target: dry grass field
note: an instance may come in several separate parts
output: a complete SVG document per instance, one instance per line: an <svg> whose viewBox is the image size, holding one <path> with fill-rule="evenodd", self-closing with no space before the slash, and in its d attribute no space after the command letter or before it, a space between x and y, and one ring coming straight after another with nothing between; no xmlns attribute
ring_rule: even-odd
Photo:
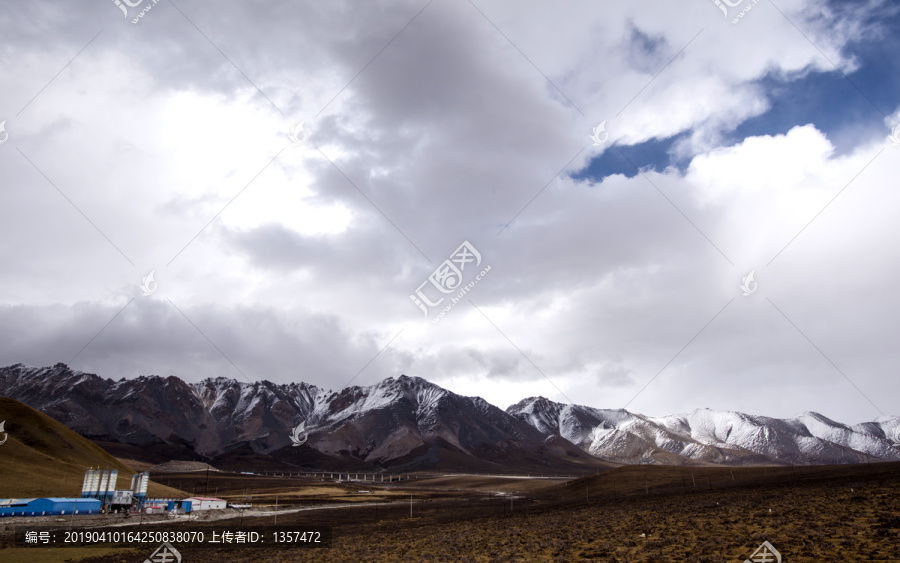
<svg viewBox="0 0 900 563"><path fill-rule="evenodd" d="M278 525L334 527L334 547L318 550L247 548L239 550L199 549L179 546L184 563L199 561L235 562L458 561L734 562L743 562L766 539L781 552L784 562L900 561L900 463L813 468L691 468L640 466L625 467L564 483L533 480L504 481L521 494L499 489L499 479L464 477L434 479L385 490L365 506L291 512L295 506L313 508L312 498L295 495L278 518ZM341 485L286 483L282 480L253 478L246 485L255 484L254 506L275 493L289 497L292 488L316 488L322 503L346 494ZM92 563L141 563L152 549L113 554L84 551L71 560ZM0 559L22 555L23 549L0 551ZM272 516L252 519L254 524L272 524ZM233 488L240 488L240 479L231 476ZM413 499L410 517L409 494Z"/></svg>

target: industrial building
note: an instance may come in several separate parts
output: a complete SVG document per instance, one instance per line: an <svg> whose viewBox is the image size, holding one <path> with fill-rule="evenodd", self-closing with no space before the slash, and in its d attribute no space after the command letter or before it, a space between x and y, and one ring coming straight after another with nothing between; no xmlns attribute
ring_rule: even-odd
<svg viewBox="0 0 900 563"><path fill-rule="evenodd" d="M183 514L190 513L192 509L192 503L190 499L181 500L177 499L156 498L152 499L147 498L144 502L143 509L148 514L167 512L175 514Z"/></svg>
<svg viewBox="0 0 900 563"><path fill-rule="evenodd" d="M0 517L25 516L62 515L81 514L99 514L102 507L101 501L97 499L48 497L48 498L14 499L6 499L0 500Z"/></svg>
<svg viewBox="0 0 900 563"><path fill-rule="evenodd" d="M15 516L37 516L91 514L98 514L111 511L120 512L143 511L150 514L155 513L185 514L195 510L210 510L226 508L226 500L210 497L194 497L185 499L163 498L146 498L149 482L149 472L138 473L132 476L130 489L116 489L118 470L89 470L85 472L81 498L62 498L58 497L15 499L0 499L0 517Z"/></svg>
<svg viewBox="0 0 900 563"><path fill-rule="evenodd" d="M115 490L109 505L110 509L115 512L126 511L130 510L134 502L134 498L133 491L129 490Z"/></svg>
<svg viewBox="0 0 900 563"><path fill-rule="evenodd" d="M135 504L140 510L145 500L149 482L149 472L138 473L132 477L130 489L116 489L118 474L118 470L89 470L85 472L81 497L97 499L111 510L129 510Z"/></svg>
<svg viewBox="0 0 900 563"><path fill-rule="evenodd" d="M118 470L89 470L85 472L81 498L94 498L100 500L102 504L106 504L111 498L114 492L117 481Z"/></svg>
<svg viewBox="0 0 900 563"><path fill-rule="evenodd" d="M130 490L133 491L134 498L139 506L139 508L146 498L149 482L149 472L146 471L139 474L135 474L132 478Z"/></svg>
<svg viewBox="0 0 900 563"><path fill-rule="evenodd" d="M221 509L226 508L226 500L210 497L191 497L183 500L191 503L191 510L196 511L202 510Z"/></svg>

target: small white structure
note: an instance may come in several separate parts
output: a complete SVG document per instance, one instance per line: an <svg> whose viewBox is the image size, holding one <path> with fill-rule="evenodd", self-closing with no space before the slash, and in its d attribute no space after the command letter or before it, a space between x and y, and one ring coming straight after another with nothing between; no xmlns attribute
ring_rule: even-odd
<svg viewBox="0 0 900 563"><path fill-rule="evenodd" d="M206 510L225 509L227 504L225 500L211 497L190 497L183 500L191 502L191 510L194 511Z"/></svg>
<svg viewBox="0 0 900 563"><path fill-rule="evenodd" d="M163 501L148 501L144 504L143 508L146 514L151 514L162 513L166 512L167 508L167 503Z"/></svg>

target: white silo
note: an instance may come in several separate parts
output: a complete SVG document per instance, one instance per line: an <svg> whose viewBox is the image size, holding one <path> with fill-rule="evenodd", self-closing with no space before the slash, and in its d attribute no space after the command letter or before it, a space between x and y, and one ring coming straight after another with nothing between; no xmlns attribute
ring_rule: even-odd
<svg viewBox="0 0 900 563"><path fill-rule="evenodd" d="M137 478L137 488L133 490L139 506L142 506L146 498L149 482L149 472L146 471L136 476Z"/></svg>
<svg viewBox="0 0 900 563"><path fill-rule="evenodd" d="M104 502L108 502L112 497L117 484L118 470L110 470L108 478L107 487L103 494Z"/></svg>
<svg viewBox="0 0 900 563"><path fill-rule="evenodd" d="M106 493L108 483L109 479L109 470L102 470L100 473L100 477L98 486L96 490L96 497L102 500Z"/></svg>
<svg viewBox="0 0 900 563"><path fill-rule="evenodd" d="M92 490L94 470L87 470L84 477L83 486L81 496L83 498L91 498L92 496L93 490Z"/></svg>
<svg viewBox="0 0 900 563"><path fill-rule="evenodd" d="M98 494L99 482L101 471L97 470L89 470L89 481L87 487L88 498L96 498L97 494Z"/></svg>

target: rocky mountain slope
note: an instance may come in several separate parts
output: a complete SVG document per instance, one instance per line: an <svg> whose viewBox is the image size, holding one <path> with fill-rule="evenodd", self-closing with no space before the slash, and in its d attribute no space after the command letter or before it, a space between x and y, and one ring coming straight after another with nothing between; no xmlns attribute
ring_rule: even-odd
<svg viewBox="0 0 900 563"><path fill-rule="evenodd" d="M851 427L810 412L790 420L704 409L687 414L653 418L630 412L556 403L541 397L526 399L504 411L477 397L463 397L417 377L389 378L369 387L353 386L335 392L304 383L243 382L221 377L189 384L176 377L144 376L116 381L76 371L63 364L38 369L18 364L0 369L0 394L28 404L94 441L116 455L157 462L173 459L215 459L220 466L257 465L262 462L324 468L436 468L474 470L513 468L524 470L591 471L615 463L779 463L812 464L864 462L868 460L900 461L900 417L887 417ZM291 430L303 422L305 442L299 448L292 445Z"/></svg>
<svg viewBox="0 0 900 563"><path fill-rule="evenodd" d="M798 464L857 463L869 460L900 461L900 417L883 417L871 422L850 426L833 421L817 413L809 412L791 419L779 419L733 412L698 409L688 414L649 417L622 410L608 410L556 403L540 397L524 400L508 408L508 413L532 426L546 436L561 436L597 457L605 459L641 459L677 463L678 458L720 463L788 462Z"/></svg>
<svg viewBox="0 0 900 563"><path fill-rule="evenodd" d="M63 364L35 369L19 364L0 369L0 395L17 399L49 415L119 455L177 459L214 459L231 456L246 464L256 453L295 465L314 467L362 467L492 469L506 467L592 471L604 464L559 436L547 436L478 397L463 397L416 377L389 378L371 387L352 386L336 392L301 383L280 385L265 381L251 384L224 378L208 379L190 385L175 377L143 376L135 379L115 381L72 370ZM289 433L302 422L305 426L305 444L293 448Z"/></svg>

